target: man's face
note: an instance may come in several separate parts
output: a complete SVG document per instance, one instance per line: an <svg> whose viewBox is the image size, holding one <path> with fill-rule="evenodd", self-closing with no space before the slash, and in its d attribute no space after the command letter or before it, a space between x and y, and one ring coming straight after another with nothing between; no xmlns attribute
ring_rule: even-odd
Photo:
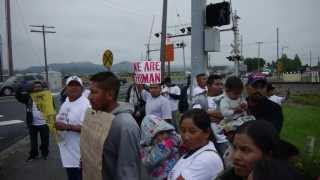
<svg viewBox="0 0 320 180"><path fill-rule="evenodd" d="M221 94L223 90L223 84L221 79L216 79L212 84L207 86L208 90L208 92L209 92L214 95L216 96Z"/></svg>
<svg viewBox="0 0 320 180"><path fill-rule="evenodd" d="M199 87L204 88L206 85L207 77L205 76L201 76L197 78L197 83Z"/></svg>
<svg viewBox="0 0 320 180"><path fill-rule="evenodd" d="M43 88L41 84L40 83L36 83L32 85L32 92L38 92L43 90Z"/></svg>
<svg viewBox="0 0 320 180"><path fill-rule="evenodd" d="M251 85L250 84L246 85L246 89L248 96L252 98L252 99L259 100L264 98L265 96L266 98L267 92L267 88L266 83L262 82L257 82Z"/></svg>
<svg viewBox="0 0 320 180"><path fill-rule="evenodd" d="M153 97L157 97L160 96L161 90L161 89L160 85L156 84L158 85L150 85L150 88L149 88L151 96Z"/></svg>
<svg viewBox="0 0 320 180"><path fill-rule="evenodd" d="M75 81L71 81L66 87L67 96L71 99L76 99L82 95L82 87L79 83Z"/></svg>
<svg viewBox="0 0 320 180"><path fill-rule="evenodd" d="M103 89L99 88L98 83L96 82L91 82L90 89L91 92L88 98L92 106L92 109L96 110L105 111L107 108L110 101L110 93L107 93L107 91Z"/></svg>

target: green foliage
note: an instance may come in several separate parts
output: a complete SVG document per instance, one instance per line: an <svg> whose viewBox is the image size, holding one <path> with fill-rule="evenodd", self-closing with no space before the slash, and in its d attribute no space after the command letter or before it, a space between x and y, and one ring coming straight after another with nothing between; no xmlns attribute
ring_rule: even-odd
<svg viewBox="0 0 320 180"><path fill-rule="evenodd" d="M258 70L258 66L260 67L259 69L262 70L266 62L265 61L263 58L247 58L244 60L244 64L247 65L247 71L250 72L256 71Z"/></svg>
<svg viewBox="0 0 320 180"><path fill-rule="evenodd" d="M302 68L302 64L300 59L298 55L296 54L294 58L295 59L292 59L288 58L286 54L283 54L280 59L277 60L277 63L281 63L283 67L283 72L296 72L301 70Z"/></svg>

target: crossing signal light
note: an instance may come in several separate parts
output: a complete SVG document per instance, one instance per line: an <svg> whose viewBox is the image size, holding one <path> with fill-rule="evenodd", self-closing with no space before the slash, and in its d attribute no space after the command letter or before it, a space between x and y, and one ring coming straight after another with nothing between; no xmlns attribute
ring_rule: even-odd
<svg viewBox="0 0 320 180"><path fill-rule="evenodd" d="M239 61L243 60L242 56L236 55L235 56L231 56L225 57L230 61L235 61L235 60Z"/></svg>
<svg viewBox="0 0 320 180"><path fill-rule="evenodd" d="M219 27L225 25L229 25L230 23L230 18L231 12L230 3L228 2L220 2L222 3L210 4L206 7L206 25L210 27L218 26Z"/></svg>

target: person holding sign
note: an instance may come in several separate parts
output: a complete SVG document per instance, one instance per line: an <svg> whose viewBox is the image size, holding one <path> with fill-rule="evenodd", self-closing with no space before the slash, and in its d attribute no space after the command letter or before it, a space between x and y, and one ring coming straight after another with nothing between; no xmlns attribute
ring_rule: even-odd
<svg viewBox="0 0 320 180"><path fill-rule="evenodd" d="M97 113L102 112L113 114L114 118L110 124L106 129L108 129L108 134L104 141L102 140L103 144L102 149L103 147L102 157L98 157L97 161L102 160L102 180L140 180L140 168L141 162L139 156L140 130L138 125L132 116L133 111L133 107L128 104L118 102L117 99L120 87L120 80L111 72L101 72L94 75L90 78L91 84L90 88L91 92L89 97L92 107ZM102 119L104 120L103 124L109 124L108 119ZM82 160L83 166L88 162ZM92 139L92 141L97 141L100 139ZM87 119L83 122L86 123Z"/></svg>
<svg viewBox="0 0 320 180"><path fill-rule="evenodd" d="M62 105L58 114L56 117L56 121L55 126L59 133L60 140L58 144L59 146L61 158L62 163L67 172L68 180L81 180L80 161L80 138L81 126L84 119L85 113L90 106L89 100L82 94L83 90L83 85L82 80L76 76L72 76L67 79L66 84L66 93L67 97L65 101Z"/></svg>
<svg viewBox="0 0 320 180"><path fill-rule="evenodd" d="M49 129L48 124L50 116L55 113L54 108L53 99L50 91L44 91L44 86L41 81L37 81L32 83L31 88L26 88L20 87L17 91L15 96L18 101L26 105L26 120L29 131L30 141L31 146L27 163L37 158L38 154L39 154L38 149L38 133L40 133L41 143L40 147L41 153L43 159L47 159L49 152Z"/></svg>

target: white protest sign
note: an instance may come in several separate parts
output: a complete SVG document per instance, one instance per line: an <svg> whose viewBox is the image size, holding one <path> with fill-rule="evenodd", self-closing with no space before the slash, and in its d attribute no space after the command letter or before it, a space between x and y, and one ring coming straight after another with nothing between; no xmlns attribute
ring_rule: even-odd
<svg viewBox="0 0 320 180"><path fill-rule="evenodd" d="M160 84L161 82L161 62L159 61L142 61L140 62L135 62L133 65L133 67L135 75L135 83L138 84Z"/></svg>

